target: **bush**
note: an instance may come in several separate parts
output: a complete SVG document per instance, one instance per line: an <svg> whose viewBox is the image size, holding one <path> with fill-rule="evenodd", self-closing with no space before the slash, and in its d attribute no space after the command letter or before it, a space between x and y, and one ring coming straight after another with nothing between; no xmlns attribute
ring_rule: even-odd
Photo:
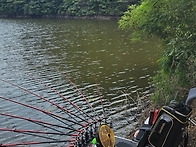
<svg viewBox="0 0 196 147"><path fill-rule="evenodd" d="M159 62L161 69L158 73L153 80L154 86L156 89L153 99L157 102L162 103L166 103L174 98L183 100L186 98L188 90L192 87L196 85L196 78L195 74L196 68L196 26L195 28L196 20L196 1L192 0L189 1L185 0L145 0L138 6L134 5L130 6L128 10L124 15L119 22L121 29L132 30L132 40L135 41L143 39L144 37L148 37L152 35L155 35L161 39L163 43L164 52Z"/></svg>

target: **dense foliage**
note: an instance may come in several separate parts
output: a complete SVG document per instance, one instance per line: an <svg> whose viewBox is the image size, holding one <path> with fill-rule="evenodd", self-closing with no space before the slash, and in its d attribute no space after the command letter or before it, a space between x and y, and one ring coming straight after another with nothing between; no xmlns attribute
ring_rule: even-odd
<svg viewBox="0 0 196 147"><path fill-rule="evenodd" d="M123 12L127 9L128 5L136 3L138 3L138 0L86 0L0 0L0 15L29 15L33 16L50 15L61 15L82 16L103 15L114 15L118 16L123 14Z"/></svg>
<svg viewBox="0 0 196 147"><path fill-rule="evenodd" d="M154 96L154 100L160 103L166 103L172 99L176 98L184 100L186 98L189 88L196 86L196 0L143 0L143 2L138 6L133 5L129 7L128 12L127 10L119 23L121 28L132 31L132 40L136 41L152 35L156 35L161 39L163 43L164 53L159 61L161 69L158 73L154 79L154 85L156 89Z"/></svg>

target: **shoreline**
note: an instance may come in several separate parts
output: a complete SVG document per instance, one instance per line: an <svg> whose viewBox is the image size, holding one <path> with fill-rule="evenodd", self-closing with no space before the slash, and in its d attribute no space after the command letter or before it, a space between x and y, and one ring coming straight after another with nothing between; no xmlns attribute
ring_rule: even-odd
<svg viewBox="0 0 196 147"><path fill-rule="evenodd" d="M22 15L0 15L0 18L12 18L21 19L40 18L56 19L65 19L80 20L109 20L107 21L112 20L120 20L121 16L97 16L99 15L91 16L76 16L60 15L44 15L38 16Z"/></svg>

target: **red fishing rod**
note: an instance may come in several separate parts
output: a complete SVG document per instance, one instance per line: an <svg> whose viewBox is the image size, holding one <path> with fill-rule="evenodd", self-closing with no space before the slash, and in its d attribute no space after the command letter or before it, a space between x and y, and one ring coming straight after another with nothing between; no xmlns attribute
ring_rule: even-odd
<svg viewBox="0 0 196 147"><path fill-rule="evenodd" d="M75 139L72 139L68 140L61 140L53 141L39 142L32 142L20 143L6 144L1 144L0 147L14 146L25 145L29 145L42 144L58 143L60 143L73 142L77 140Z"/></svg>
<svg viewBox="0 0 196 147"><path fill-rule="evenodd" d="M88 104L90 106L91 110L93 110L96 115L97 116L98 116L101 121L101 118L94 109L92 105L91 105L87 99L79 89L72 81L65 73L63 73L64 75L72 84L77 90L85 100Z"/></svg>
<svg viewBox="0 0 196 147"><path fill-rule="evenodd" d="M105 120L107 118L104 108L103 102L101 96L98 84L97 85L97 80L95 79L97 87L98 92L100 99L102 107L103 113Z"/></svg>
<svg viewBox="0 0 196 147"><path fill-rule="evenodd" d="M16 118L28 121L33 122L37 123L35 124L41 124L39 123L52 126L63 128L66 129L73 131L81 132L81 130L77 129L75 129L68 127L63 126L50 123L41 121L28 118L18 116L14 115L7 114L3 113L0 113L0 115L6 116L14 118Z"/></svg>
<svg viewBox="0 0 196 147"><path fill-rule="evenodd" d="M25 74L37 81L44 85L53 91L66 100L72 105L76 108L80 110L82 112L87 116L93 120L93 121L97 122L95 119L90 116L85 112L83 111L85 110L83 110L78 106L74 103L68 99L60 93L45 83L38 79L33 76L26 73Z"/></svg>
<svg viewBox="0 0 196 147"><path fill-rule="evenodd" d="M82 120L83 121L87 122L89 124L91 123L89 122L77 115L66 109L51 101L33 92L22 87L17 85L5 80L1 79L0 80L12 85L23 90L28 92L46 101L52 104L65 111L69 114L73 115L78 118ZM75 120L74 117L73 119Z"/></svg>
<svg viewBox="0 0 196 147"><path fill-rule="evenodd" d="M65 120L73 123L79 125L83 127L86 127L86 125L78 123L79 122L75 122L71 120L70 120L58 115L52 113L38 108L37 107L33 107L33 106L22 103L17 101L13 100L0 96L0 98L5 100L9 101L22 105L36 110L39 111L43 112L43 113L51 115Z"/></svg>

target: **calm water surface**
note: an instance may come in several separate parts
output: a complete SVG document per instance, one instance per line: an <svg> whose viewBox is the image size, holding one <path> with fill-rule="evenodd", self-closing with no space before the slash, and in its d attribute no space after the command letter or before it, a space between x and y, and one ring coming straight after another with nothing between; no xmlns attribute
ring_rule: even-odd
<svg viewBox="0 0 196 147"><path fill-rule="evenodd" d="M85 100L62 73L63 72L71 79L87 98L98 114L102 116L102 107L97 90L96 81L97 81L102 99L109 118L113 120L114 131L115 135L126 136L133 127L136 110L136 104L132 101L136 99L137 95L148 95L151 86L148 81L154 74L154 72L158 69L157 60L160 56L160 48L158 48L159 41L154 38L144 42L135 43L131 43L129 33L119 30L117 22L113 21L66 20L52 19L53 20L43 19L0 19L0 78L12 82L46 98L75 113L81 116L67 101L45 86L23 73L28 73L43 81L79 106L87 113L91 115L95 115L91 110ZM53 105L27 92L2 81L0 81L0 96L12 99L71 119L67 114ZM5 113L44 121L63 125L72 125L72 123L64 121L66 124L60 122L41 112L4 100L0 99L0 113ZM0 120L1 128L51 131L51 130L27 121L0 115ZM37 137L33 137L26 134L20 134L9 132L4 132L0 131L0 143L6 143L36 141L45 141L48 139ZM57 139L64 139L69 137L58 136ZM58 129L64 132L69 132L69 130L63 129ZM80 128L76 125L72 126L76 128ZM57 144L60 146L65 144ZM54 137L50 135L47 137Z"/></svg>

